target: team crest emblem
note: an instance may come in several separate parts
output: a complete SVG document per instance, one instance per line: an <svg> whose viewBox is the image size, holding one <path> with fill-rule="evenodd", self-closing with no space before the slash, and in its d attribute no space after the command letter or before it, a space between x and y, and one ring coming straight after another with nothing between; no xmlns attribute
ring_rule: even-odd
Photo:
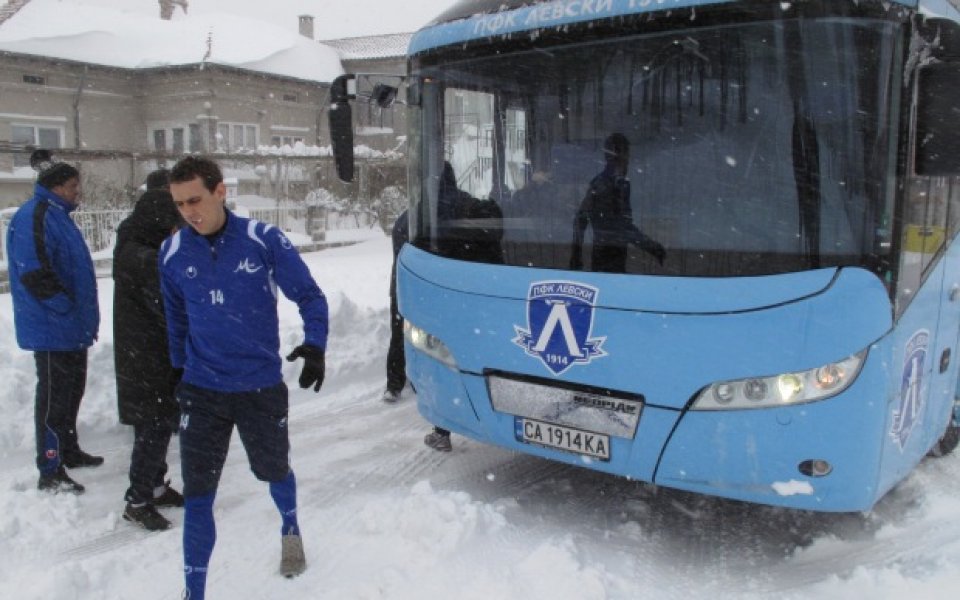
<svg viewBox="0 0 960 600"><path fill-rule="evenodd" d="M923 372L929 338L929 333L926 329L915 332L906 345L904 355L904 363L902 373L899 407L893 413L893 424L890 432L893 439L901 451L905 448L913 430L920 419L924 404L922 392Z"/></svg>
<svg viewBox="0 0 960 600"><path fill-rule="evenodd" d="M579 283L564 281L544 281L531 284L528 294L527 307L527 329L514 325L517 336L513 341L530 355L538 358L555 375L559 375L575 364L585 364L607 354L601 347L606 337L590 338L598 289Z"/></svg>

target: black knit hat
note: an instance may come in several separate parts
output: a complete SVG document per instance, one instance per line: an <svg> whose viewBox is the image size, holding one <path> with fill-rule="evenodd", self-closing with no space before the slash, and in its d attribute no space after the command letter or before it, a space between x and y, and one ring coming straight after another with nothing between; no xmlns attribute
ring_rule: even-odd
<svg viewBox="0 0 960 600"><path fill-rule="evenodd" d="M50 190L61 185L74 178L79 178L79 171L73 166L55 159L47 149L37 149L31 154L30 161L30 166L38 172L37 182L46 189Z"/></svg>
<svg viewBox="0 0 960 600"><path fill-rule="evenodd" d="M162 189L169 187L170 173L169 169L161 168L150 173L147 177L145 183L147 190Z"/></svg>

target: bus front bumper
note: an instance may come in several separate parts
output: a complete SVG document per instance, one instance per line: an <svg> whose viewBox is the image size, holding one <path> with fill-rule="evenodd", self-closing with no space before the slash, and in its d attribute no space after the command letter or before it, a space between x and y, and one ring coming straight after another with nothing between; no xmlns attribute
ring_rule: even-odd
<svg viewBox="0 0 960 600"><path fill-rule="evenodd" d="M644 405L633 438L609 436L609 458L603 459L521 441L517 431L517 416L494 410L484 376L456 371L416 351L407 345L407 373L418 392L418 408L423 417L433 424L474 439L524 453L667 487L750 502L799 509L832 512L867 511L885 491L877 488L880 440L872 440L881 427L870 418L851 419L849 408L838 402L820 402L787 407L740 411L694 411L660 407L650 404ZM813 460L830 471L815 475L808 473ZM856 384L845 393L856 394Z"/></svg>

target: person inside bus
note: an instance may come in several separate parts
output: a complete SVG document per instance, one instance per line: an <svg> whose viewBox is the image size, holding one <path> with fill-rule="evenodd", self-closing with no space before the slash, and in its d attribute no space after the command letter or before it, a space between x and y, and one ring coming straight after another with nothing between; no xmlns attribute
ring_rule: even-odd
<svg viewBox="0 0 960 600"><path fill-rule="evenodd" d="M491 199L483 200L476 198L458 187L455 173L451 164L446 160L438 185L438 200L437 213L439 236L439 250L442 255L455 259L496 264L503 264L502 241L503 232L502 223L503 214L497 202Z"/></svg>
<svg viewBox="0 0 960 600"><path fill-rule="evenodd" d="M603 146L605 168L590 183L588 190L575 216L570 270L582 270L582 249L585 231L588 224L592 226L593 236L591 270L597 272L626 273L627 247L631 243L653 256L662 266L666 253L664 247L658 242L641 232L633 221L630 199L630 182L627 176L629 161L629 140L621 133L613 133L605 139Z"/></svg>

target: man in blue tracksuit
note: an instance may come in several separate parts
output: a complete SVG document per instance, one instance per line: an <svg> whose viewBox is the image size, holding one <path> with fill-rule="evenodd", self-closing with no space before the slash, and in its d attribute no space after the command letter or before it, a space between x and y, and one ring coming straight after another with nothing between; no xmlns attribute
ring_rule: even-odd
<svg viewBox="0 0 960 600"><path fill-rule="evenodd" d="M69 216L80 202L80 178L78 170L67 163L55 161L47 150L36 150L31 157L31 164L38 172L34 196L18 210L11 221L7 234L8 267L18 346L34 353L37 370L37 383L35 403L36 463L40 473L38 488L44 491L82 493L85 487L71 479L64 468L102 465L102 457L90 455L81 450L77 439L76 420L86 383L87 351L97 337L100 318L94 269L89 251L79 229Z"/></svg>
<svg viewBox="0 0 960 600"><path fill-rule="evenodd" d="M170 172L170 193L187 226L165 240L160 249L159 263L172 366L184 370L177 392L181 412L180 441L185 503L183 543L186 597L195 600L204 598L207 566L216 538L212 506L233 428L237 428L255 477L269 483L270 493L281 514L281 574L292 578L306 568L296 511L296 481L289 463L288 395L281 371L277 287L298 306L304 325L305 340L286 359L306 359L298 384L319 391L324 377L328 319L327 301L294 247L277 227L237 216L225 208L226 190L219 165L205 157L189 156L179 161Z"/></svg>

